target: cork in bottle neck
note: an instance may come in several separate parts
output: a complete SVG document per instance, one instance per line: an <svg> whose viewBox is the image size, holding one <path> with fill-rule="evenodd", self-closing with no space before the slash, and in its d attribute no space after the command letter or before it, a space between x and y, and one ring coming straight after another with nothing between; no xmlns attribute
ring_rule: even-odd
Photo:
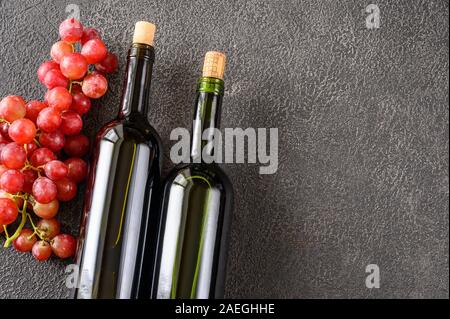
<svg viewBox="0 0 450 319"><path fill-rule="evenodd" d="M156 28L155 24L145 21L138 21L135 26L135 28L133 38L133 43L138 43L153 46L155 32Z"/></svg>
<svg viewBox="0 0 450 319"><path fill-rule="evenodd" d="M202 76L205 77L209 77L216 78L222 80L223 80L225 64L226 60L225 54L221 52L215 51L210 51L206 53L203 68Z"/></svg>

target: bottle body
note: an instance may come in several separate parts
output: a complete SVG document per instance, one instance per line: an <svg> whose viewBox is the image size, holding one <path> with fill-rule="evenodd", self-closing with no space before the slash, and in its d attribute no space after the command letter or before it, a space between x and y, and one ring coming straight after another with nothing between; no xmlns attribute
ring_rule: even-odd
<svg viewBox="0 0 450 319"><path fill-rule="evenodd" d="M228 178L216 164L190 164L176 169L166 181L164 192L162 214L158 245L158 252L152 296L158 299L189 298L194 299L223 298L226 260L230 221L233 202L233 193L231 184Z"/></svg>
<svg viewBox="0 0 450 319"><path fill-rule="evenodd" d="M155 242L151 237L157 229L160 199L161 143L157 134L147 121L147 114L154 52L151 46L140 44L133 44L128 56L126 77L121 110L118 119L106 125L97 134L88 182L76 260L78 267L78 287L74 292L76 298L86 299L107 298L132 298L149 297L151 285L151 275L147 270L153 254Z"/></svg>
<svg viewBox="0 0 450 319"><path fill-rule="evenodd" d="M144 270L148 259L144 259L144 251L151 251L153 242L150 236L155 231L150 228L157 225L156 216L159 206L160 160L159 156L160 144L155 135L144 136L136 129L120 122L113 122L100 131L97 137L96 149L88 186L79 245L79 286L75 297L84 299L101 298L137 298L145 295L151 278L147 278Z"/></svg>
<svg viewBox="0 0 450 319"><path fill-rule="evenodd" d="M152 298L163 299L185 298L196 299L214 299L223 297L228 240L233 200L233 191L229 179L214 161L217 144L214 132L219 127L222 99L224 92L224 83L222 79L203 75L198 83L191 142L191 163L176 168L165 183L160 226L152 292ZM214 71L223 69L215 63L211 63L207 53L205 64L208 73L210 66L214 67ZM212 52L214 59L218 54L224 64L224 56L216 52Z"/></svg>

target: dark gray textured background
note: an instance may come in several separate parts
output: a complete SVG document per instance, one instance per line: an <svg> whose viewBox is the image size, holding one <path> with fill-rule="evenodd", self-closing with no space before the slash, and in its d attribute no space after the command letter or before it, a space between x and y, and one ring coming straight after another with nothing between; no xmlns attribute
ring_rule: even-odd
<svg viewBox="0 0 450 319"><path fill-rule="evenodd" d="M35 75L38 65L48 58L51 45L58 39L57 26L67 15L65 8L70 2L80 5L82 23L100 29L109 48L120 55L120 71L111 78L109 93L94 106L86 121L86 132L91 135L117 113L126 54L135 21L145 19L157 23L156 54L150 121L160 133L168 155L170 131L175 127L190 126L197 79L204 53L212 49L226 51L228 59L222 127L278 127L280 136L278 173L260 176L256 164L227 165L226 169L234 185L236 195L226 287L227 297L322 298L448 298L449 256L448 101L448 1L374 1L381 9L381 29L368 31L365 26L365 8L370 1L111 1L11 1L0 0L0 75L0 96L19 94L28 99L42 99L44 92ZM0 249L0 298L60 298L69 295L64 283L64 268L67 263L55 259L42 263L35 262L29 254L20 254L12 249ZM76 202L66 205L60 215L66 231L77 232L82 199L80 194ZM365 266L371 263L379 264L381 272L381 289L365 288ZM166 161L166 171L172 165Z"/></svg>

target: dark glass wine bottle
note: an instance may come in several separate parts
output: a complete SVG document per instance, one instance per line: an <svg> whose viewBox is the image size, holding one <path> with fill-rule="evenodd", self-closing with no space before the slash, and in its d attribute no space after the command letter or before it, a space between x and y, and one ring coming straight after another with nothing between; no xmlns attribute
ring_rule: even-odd
<svg viewBox="0 0 450 319"><path fill-rule="evenodd" d="M212 129L219 127L219 123L224 87L223 76L225 57L222 53L211 51L206 54L203 74L198 83L197 96L191 144L191 163L177 168L172 172L165 183L158 246L157 258L155 264L152 298L162 299L181 298L202 299L223 297L228 236L233 193L229 179L214 161L210 163L204 161L205 155L214 158L214 148L207 145L214 145ZM207 138L202 139L203 132ZM209 133L204 131L209 129Z"/></svg>
<svg viewBox="0 0 450 319"><path fill-rule="evenodd" d="M97 135L86 195L84 212L77 254L79 282L78 288L74 292L76 298L132 298L149 297L152 277L147 271L155 244L150 237L157 230L160 198L161 143L157 134L148 122L147 117L149 103L151 78L154 59L153 41L155 25L140 20L136 25L133 42L128 54L125 80L120 113L117 119L103 127Z"/></svg>

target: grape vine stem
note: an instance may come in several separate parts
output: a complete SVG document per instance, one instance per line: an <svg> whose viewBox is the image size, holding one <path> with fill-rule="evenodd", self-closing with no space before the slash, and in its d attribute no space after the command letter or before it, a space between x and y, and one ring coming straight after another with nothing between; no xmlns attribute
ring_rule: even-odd
<svg viewBox="0 0 450 319"><path fill-rule="evenodd" d="M27 214L27 218L28 217L32 227L34 231L34 233L28 237L30 238L36 234L42 241L44 239L41 233L41 232L35 225L30 214Z"/></svg>
<svg viewBox="0 0 450 319"><path fill-rule="evenodd" d="M26 210L27 206L27 200L24 200L23 206L21 212L22 214L21 221L18 227L15 232L12 236L7 236L7 238L4 244L5 249L6 248L10 246L11 242L15 240L19 235L25 224L27 219L27 214ZM7 235L6 231L5 234Z"/></svg>

